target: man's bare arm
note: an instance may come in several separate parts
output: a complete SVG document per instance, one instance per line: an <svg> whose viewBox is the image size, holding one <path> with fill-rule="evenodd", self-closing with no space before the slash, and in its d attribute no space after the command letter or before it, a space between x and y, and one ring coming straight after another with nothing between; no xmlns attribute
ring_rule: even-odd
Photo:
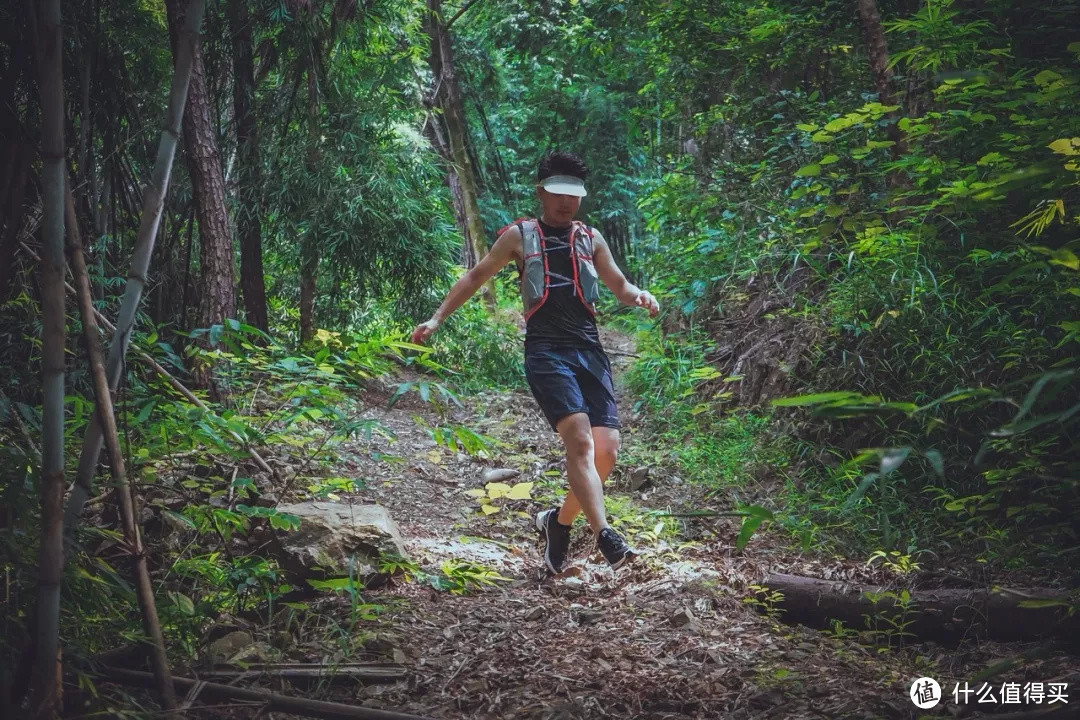
<svg viewBox="0 0 1080 720"><path fill-rule="evenodd" d="M413 343L423 343L432 335L442 322L462 305L514 258L521 241L521 233L515 224L502 234L485 257L455 283L440 306L429 320L416 328L412 336Z"/></svg>
<svg viewBox="0 0 1080 720"><path fill-rule="evenodd" d="M622 304L633 306L639 306L647 308L651 316L655 317L659 312L659 303L652 294L639 288L635 285L629 282L617 265L605 240L599 231L594 231L593 241L594 251L594 264L600 278Z"/></svg>

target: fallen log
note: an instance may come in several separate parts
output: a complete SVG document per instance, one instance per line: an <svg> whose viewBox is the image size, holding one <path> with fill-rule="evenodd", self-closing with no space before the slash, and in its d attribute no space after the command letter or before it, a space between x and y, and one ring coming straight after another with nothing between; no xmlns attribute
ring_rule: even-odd
<svg viewBox="0 0 1080 720"><path fill-rule="evenodd" d="M904 590L785 574L769 574L761 585L784 596L776 604L783 612L782 619L789 623L799 623L814 627L828 627L831 620L840 620L854 629L872 628L898 630L889 620L907 624L901 630L919 639L952 642L974 637L1003 641L1017 641L1044 638L1071 639L1074 643L1080 636L1080 614L1068 615L1069 603L1062 592L1043 588L1020 590L1001 588L929 589L909 590L911 600L907 603L897 601ZM1030 608L1020 604L1032 600Z"/></svg>
<svg viewBox="0 0 1080 720"><path fill-rule="evenodd" d="M352 681L370 684L383 683L392 683L406 678L407 674L405 666L398 664L356 664L350 663L335 665L309 664L256 664L241 670L225 670L219 669L198 672L201 679L223 679L233 683L238 679L251 679L261 677L272 677L286 679L292 681Z"/></svg>
<svg viewBox="0 0 1080 720"><path fill-rule="evenodd" d="M383 710L375 708L301 698L260 690L236 687L222 684L173 676L172 680L178 693L188 693L198 686L198 695L228 700L242 700L263 703L267 710L284 712L327 720L431 720L422 716ZM107 679L127 685L154 688L155 679L151 673L118 668L105 668L102 675Z"/></svg>

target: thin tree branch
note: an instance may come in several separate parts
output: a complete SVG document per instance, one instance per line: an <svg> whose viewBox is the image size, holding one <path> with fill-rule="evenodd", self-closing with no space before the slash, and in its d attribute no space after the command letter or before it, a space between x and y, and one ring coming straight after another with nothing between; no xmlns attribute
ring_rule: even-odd
<svg viewBox="0 0 1080 720"><path fill-rule="evenodd" d="M166 710L176 710L177 701L171 679L163 636L157 612L145 554L135 516L132 491L128 480L124 457L121 451L114 410L100 343L100 334L94 311L90 280L87 272L72 194L69 186L65 194L67 236L71 255L71 263L93 379L98 419L102 425L110 462L111 478L114 485L114 495L122 514L124 534L128 551L134 556L137 595L143 619L143 625L152 645L150 657L163 705Z"/></svg>
<svg viewBox="0 0 1080 720"><path fill-rule="evenodd" d="M482 0L470 0L458 10L445 25L446 30L449 30L456 20L462 16L469 9L480 2Z"/></svg>

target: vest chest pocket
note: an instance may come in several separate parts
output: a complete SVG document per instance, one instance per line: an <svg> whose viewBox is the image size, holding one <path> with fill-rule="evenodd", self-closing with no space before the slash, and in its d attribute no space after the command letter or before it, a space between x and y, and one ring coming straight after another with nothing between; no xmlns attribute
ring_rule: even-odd
<svg viewBox="0 0 1080 720"><path fill-rule="evenodd" d="M595 249L589 229L581 223L576 223L574 231L577 240L573 243L576 260L578 280L582 295L582 299L591 312L595 312L594 304L599 300L599 289L598 274L592 260Z"/></svg>
<svg viewBox="0 0 1080 720"><path fill-rule="evenodd" d="M544 259L541 253L530 257L525 257L521 280L522 284L522 294L526 310L530 309L544 297L545 291L545 276Z"/></svg>
<svg viewBox="0 0 1080 720"><path fill-rule="evenodd" d="M598 275L594 263L579 256L578 261L578 266L579 278L584 300L589 304L593 304L597 302L599 298L599 288Z"/></svg>

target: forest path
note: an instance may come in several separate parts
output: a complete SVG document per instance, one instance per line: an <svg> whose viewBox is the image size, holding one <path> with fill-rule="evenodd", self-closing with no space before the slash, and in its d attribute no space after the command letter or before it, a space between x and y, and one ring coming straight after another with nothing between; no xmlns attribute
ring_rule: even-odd
<svg viewBox="0 0 1080 720"><path fill-rule="evenodd" d="M971 677L994 652L955 654L933 645L917 651L878 652L850 639L781 624L754 611L743 599L753 595L749 587L773 571L862 580L869 571L857 560L830 561L798 555L778 533L761 532L740 552L735 547L739 518L686 522L649 513L700 508L704 489L678 479L669 468L651 468L652 483L631 493L631 469L617 468L608 486L609 515L646 554L629 567L613 573L601 560L584 525L576 526L573 552L578 574L556 579L544 578L533 514L560 501L565 491L563 448L528 394L491 391L443 415L412 393L388 409L385 395L368 397L370 414L396 433L396 441L378 449L403 459L391 466L371 459L371 444L343 445L337 471L352 477L376 478L348 501L383 504L397 521L412 559L430 576L463 580L463 573L444 574L446 561L471 561L496 572L506 579L459 595L421 580L396 578L384 587L364 592L364 602L381 606L378 636L359 653L391 654L410 667L408 683L365 687L360 696L374 705L439 718L838 718L917 717L907 692L913 679L935 675L948 695L953 685L945 677ZM504 443L493 459L482 460L438 446L416 416L433 426L459 423ZM468 491L484 488L483 472L495 468L519 470L521 474L505 483L534 482L530 499L492 501L498 512L486 515ZM605 330L604 343L618 372L629 364L634 342L627 336ZM624 449L636 442L641 421L631 413L633 402L620 390Z"/></svg>

